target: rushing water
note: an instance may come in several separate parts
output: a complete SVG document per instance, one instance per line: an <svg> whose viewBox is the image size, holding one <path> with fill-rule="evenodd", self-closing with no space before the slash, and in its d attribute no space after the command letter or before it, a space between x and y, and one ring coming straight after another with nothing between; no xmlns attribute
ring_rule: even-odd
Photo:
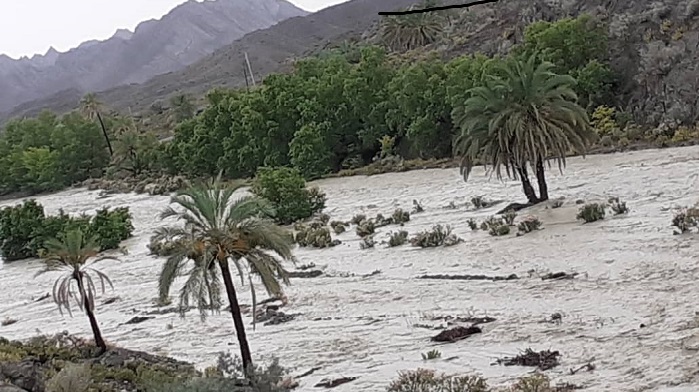
<svg viewBox="0 0 699 392"><path fill-rule="evenodd" d="M288 292L290 302L283 312L302 314L295 321L275 326L248 327L248 336L254 356L259 360L275 355L297 375L315 366L322 369L303 379L300 390L314 390L313 385L323 378L358 376L356 381L337 387L337 391L381 391L400 370L428 367L449 373L481 373L494 385L509 382L533 369L490 365L499 357L515 355L526 348L560 350L562 365L547 372L556 381L580 384L592 391L690 391L699 389L699 319L696 302L699 298L699 236L673 236L670 223L675 207L692 205L699 200L699 146L571 159L563 176L551 170L549 185L552 197L566 197L564 207L556 209L536 208L530 212L544 221L544 230L519 237L495 238L467 227L467 218L483 219L503 205L475 212L466 204L474 196L514 201L523 199L518 182L489 180L480 170L465 184L456 169L415 171L406 173L324 180L317 183L328 194L328 213L335 219L346 220L358 212L390 214L397 206L409 210L415 198L425 206L425 212L414 215L404 229L414 234L435 224L449 224L466 241L454 247L422 250L407 246L389 249L382 245L362 251L353 229L339 237L344 243L333 249L296 251L301 264L314 263L335 277L293 280ZM118 345L171 356L205 366L212 364L219 350L238 352L231 319L224 312L201 322L195 311L183 319L173 313L136 325L120 325L132 317L153 309L161 260L148 255L147 244L152 231L161 224L156 215L168 204L168 198L129 194L98 199L99 192L79 189L37 198L51 214L62 207L69 213L91 212L102 206L129 206L134 216L135 236L124 244L130 253L118 262L105 262L99 267L113 279L116 288L100 298L120 296L119 302L98 307L97 316L107 340ZM84 316L62 317L51 300L33 301L51 290L54 274L32 277L40 267L39 261L22 261L0 266L0 318L11 317L20 321L0 329L0 335L16 340L65 330L90 337L89 323ZM437 315L490 315L498 320L483 326L483 333L453 344L436 346L428 339L437 332L413 326ZM576 200L599 201L615 195L629 202L630 214L586 225L575 222ZM421 274L469 274L508 275L514 273L523 279L508 282L417 280ZM560 271L581 273L575 280L543 281L535 274ZM437 347L443 358L425 363L420 354ZM597 370L570 375L570 369L593 362ZM563 315L561 325L541 322L556 311ZM242 302L250 302L247 284L239 295ZM380 228L377 240L398 227ZM460 207L456 211L442 208L453 201ZM361 277L379 269L379 275Z"/></svg>

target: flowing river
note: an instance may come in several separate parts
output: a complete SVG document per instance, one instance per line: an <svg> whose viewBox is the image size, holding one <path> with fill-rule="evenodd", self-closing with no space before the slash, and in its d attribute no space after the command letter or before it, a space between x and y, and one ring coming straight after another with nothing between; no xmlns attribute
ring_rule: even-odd
<svg viewBox="0 0 699 392"><path fill-rule="evenodd" d="M515 355L530 347L535 350L560 350L561 365L546 372L554 381L578 384L591 391L696 391L699 387L699 234L674 236L670 225L675 209L699 202L699 146L573 158L561 176L555 168L548 173L551 198L566 197L563 207L551 210L542 205L520 215L535 214L543 223L543 230L522 236L493 237L468 228L467 218L482 220L505 205L475 211L469 204L470 197L481 195L491 200L524 201L519 182L490 180L480 168L465 184L457 169L413 171L404 173L322 180L315 183L329 195L327 212L335 220L348 220L357 213L390 215L395 208L411 209L414 198L426 208L402 228L413 234L437 224L449 224L465 241L457 246L422 250L408 245L392 249L377 243L376 249L362 250L353 228L338 237L344 244L325 250L298 249L299 264L315 264L332 277L293 280L287 291L290 302L282 311L301 314L294 321L274 326L257 325L255 332L247 315L249 341L256 361L268 360L273 354L296 375L318 366L316 373L301 379L300 391L311 391L320 379L350 376L359 378L334 390L341 392L382 391L401 369L431 368L448 373L484 375L491 385L503 385L534 369L491 365L498 358ZM130 252L118 262L107 261L97 266L111 277L116 287L98 298L97 317L106 340L114 344L191 361L201 367L212 365L219 350L238 351L231 318L224 311L202 322L195 310L182 319L176 314L161 315L138 325L121 325L132 317L154 310L161 259L148 255L147 243L154 229L164 224L157 217L170 198L128 194L98 198L99 191L72 190L37 198L51 215L63 208L70 214L91 213L102 206L129 206L134 217L134 237L123 244ZM19 322L0 328L0 335L14 340L64 331L91 337L88 320L80 314L62 317L52 300L34 301L51 290L55 274L33 277L42 265L37 260L0 265L0 318L12 317ZM416 326L434 323L433 316L492 316L497 321L482 326L484 332L457 343L437 345L429 340L438 332ZM584 225L576 221L576 200L603 201L614 195L628 202L631 213ZM452 274L517 275L522 279L504 282L415 279L422 274ZM549 272L579 273L573 280L545 281L537 276ZM420 354L437 347L443 358L424 362ZM238 295L242 303L251 303L247 283ZM398 226L379 228L377 242ZM595 371L570 372L588 363L595 364ZM561 324L544 322L554 313L562 314ZM119 296L118 302L100 306L103 299ZM458 209L444 209L453 201ZM0 202L7 206L22 200Z"/></svg>

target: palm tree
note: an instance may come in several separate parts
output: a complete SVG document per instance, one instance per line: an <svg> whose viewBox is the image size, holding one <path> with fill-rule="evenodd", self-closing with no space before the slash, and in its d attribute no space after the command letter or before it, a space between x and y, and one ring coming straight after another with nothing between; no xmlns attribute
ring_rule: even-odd
<svg viewBox="0 0 699 392"><path fill-rule="evenodd" d="M384 19L382 27L382 38L384 43L392 49L400 51L410 50L430 44L437 41L442 35L444 31L444 26L446 21L442 14L430 12L389 16ZM433 0L426 0L419 8L426 8L433 7L437 2ZM416 7L412 6L408 9L412 10Z"/></svg>
<svg viewBox="0 0 699 392"><path fill-rule="evenodd" d="M589 120L585 110L576 103L577 97L573 89L576 82L571 76L554 74L552 63L540 61L536 53L525 59L510 59L501 65L497 74L490 77L483 86L476 87L470 90L470 97L463 104L454 108L453 115L455 122L461 129L454 146L455 155L462 157L461 170L466 180L477 159L493 168L498 178L502 178L503 165L508 176L522 181L524 192L531 205L549 199L545 175L545 165L555 160L561 172L566 163L566 155L571 152L585 154L588 145L596 136L589 124ZM539 196L537 197L529 179L528 166L534 168L539 188Z"/></svg>
<svg viewBox="0 0 699 392"><path fill-rule="evenodd" d="M65 308L72 317L70 305L71 298L74 298L79 308L85 312L89 320L96 344L102 352L106 351L106 345L102 337L100 329L94 314L94 301L96 290L95 280L99 279L101 290L105 292L105 283L114 288L111 280L103 273L90 266L95 263L107 259L117 260L112 257L105 257L95 258L99 252L100 248L95 238L85 238L81 230L70 230L62 237L47 240L44 245L45 249L42 255L46 267L35 275L38 276L46 272L65 271L65 275L57 279L53 287L53 299L62 315ZM77 287L77 294L73 289L73 282Z"/></svg>
<svg viewBox="0 0 699 392"><path fill-rule="evenodd" d="M291 238L287 230L277 225L270 218L275 212L266 200L250 196L233 199L233 193L243 185L224 185L218 177L211 185L200 185L180 192L172 198L172 203L181 208L181 213L169 206L161 215L161 219L175 217L184 222L184 227L167 227L156 230L153 240L170 242L175 248L164 264L159 281L160 298L166 298L177 276L189 275L180 292L180 312L183 317L191 302L195 302L204 319L207 310L219 310L222 304L219 269L222 276L240 347L243 365L246 370L252 369L252 361L237 295L230 269L231 263L235 266L244 285L245 268L252 288L253 310L253 319L255 318L256 298L251 275L258 275L269 295L282 296L283 292L280 281L289 285L288 274L278 259L293 261ZM186 268L190 261L194 265L190 268Z"/></svg>
<svg viewBox="0 0 699 392"><path fill-rule="evenodd" d="M92 120L97 119L100 125L109 150L111 156L113 155L113 151L110 140L108 136L106 127L104 123L101 115L102 105L97 99L95 93L90 93L83 97L80 102L81 110L88 118Z"/></svg>

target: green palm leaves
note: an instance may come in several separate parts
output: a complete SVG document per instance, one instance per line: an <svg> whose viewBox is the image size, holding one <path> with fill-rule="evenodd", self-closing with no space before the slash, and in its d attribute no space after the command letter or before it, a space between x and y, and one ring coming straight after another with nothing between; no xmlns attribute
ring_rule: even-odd
<svg viewBox="0 0 699 392"><path fill-rule="evenodd" d="M444 34L444 27L447 21L443 14L432 12L421 13L391 16L386 17L382 26L382 38L385 44L394 50L401 51L410 50L436 42ZM419 8L427 8L434 5L436 2L428 0Z"/></svg>

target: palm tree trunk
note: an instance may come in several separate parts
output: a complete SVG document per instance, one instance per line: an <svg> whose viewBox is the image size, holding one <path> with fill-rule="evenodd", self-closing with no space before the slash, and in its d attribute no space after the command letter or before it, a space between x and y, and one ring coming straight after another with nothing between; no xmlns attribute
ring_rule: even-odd
<svg viewBox="0 0 699 392"><path fill-rule="evenodd" d="M102 354L107 350L106 344L103 338L98 324L93 311L93 304L88 297L84 287L84 284L82 280L82 275L77 275L79 276L75 278L78 283L80 294L83 299L83 303L85 310L85 312L89 320L90 324L94 337L96 346L100 348Z"/></svg>
<svg viewBox="0 0 699 392"><path fill-rule="evenodd" d="M545 177L545 171L543 161L544 160L540 158L537 162L536 167L536 175L539 188L540 201L545 201L549 199L548 190Z"/></svg>
<svg viewBox="0 0 699 392"><path fill-rule="evenodd" d="M243 365L246 374L252 370L252 360L250 350L246 336L245 329L239 304L237 298L236 291L232 279L229 267L227 260L219 260L219 264L221 269L230 305L233 320L240 348Z"/></svg>
<svg viewBox="0 0 699 392"><path fill-rule="evenodd" d="M537 197L534 189L529 179L527 170L525 165L521 167L516 167L519 176L523 186L524 193L528 200L529 204L535 204L541 201Z"/></svg>
<svg viewBox="0 0 699 392"><path fill-rule="evenodd" d="M96 112L96 114L102 130L110 153L110 157L113 156L113 151L112 146L107 133L105 125L99 112Z"/></svg>

